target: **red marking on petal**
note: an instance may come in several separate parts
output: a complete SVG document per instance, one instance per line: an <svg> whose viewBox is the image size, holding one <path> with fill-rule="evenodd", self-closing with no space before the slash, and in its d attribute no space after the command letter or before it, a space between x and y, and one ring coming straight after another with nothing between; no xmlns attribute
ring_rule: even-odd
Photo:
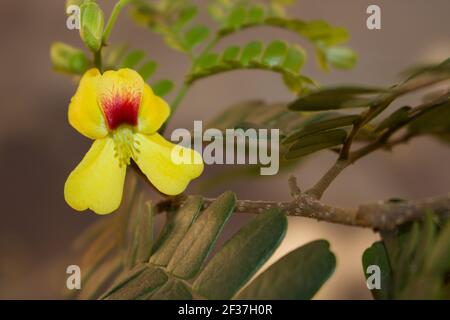
<svg viewBox="0 0 450 320"><path fill-rule="evenodd" d="M101 97L101 105L109 127L112 131L117 128L123 124L128 124L136 127L138 120L138 114L141 97L139 93L128 91L124 92L117 92L110 94L106 94Z"/></svg>

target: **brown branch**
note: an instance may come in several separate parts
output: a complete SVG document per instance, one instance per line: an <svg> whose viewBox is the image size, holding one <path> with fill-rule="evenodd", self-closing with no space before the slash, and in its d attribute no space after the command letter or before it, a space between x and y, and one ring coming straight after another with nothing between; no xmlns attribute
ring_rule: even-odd
<svg viewBox="0 0 450 320"><path fill-rule="evenodd" d="M311 218L321 221L345 225L362 227L388 231L409 222L421 219L426 212L431 211L438 216L450 216L450 195L421 200L403 201L383 201L361 205L356 208L340 208L327 205L319 201L325 191L332 182L344 169L357 160L381 148L391 148L398 144L407 142L413 136L407 132L403 135L395 139L391 139L393 135L410 122L442 103L448 102L450 92L446 91L435 99L427 102L415 108L409 118L384 132L377 140L351 153L351 145L359 130L373 114L369 111L362 119L360 123L355 124L349 137L340 153L339 159L311 189L302 194L294 176L289 177L288 183L293 201L286 201L237 200L235 212L242 213L259 214L270 208L276 207L282 209L286 215ZM395 97L448 79L448 77L404 84L395 90ZM178 196L161 201L157 205L157 212L164 212L178 208L185 200L187 196ZM212 198L204 198L204 207L208 206L216 199Z"/></svg>
<svg viewBox="0 0 450 320"><path fill-rule="evenodd" d="M266 210L274 207L282 209L287 216L307 217L326 222L388 231L393 230L397 227L403 224L421 219L427 211L431 211L435 214L444 217L450 216L450 195L430 198L422 200L402 201L382 201L374 203L364 204L356 208L342 208L330 206L322 203L313 197L307 194L302 194L292 201L270 201L238 200L234 212L241 213L260 214ZM158 212L165 212L165 211L178 208L185 200L187 196L179 196L161 201L157 205ZM216 199L212 198L204 198L204 207L208 206Z"/></svg>

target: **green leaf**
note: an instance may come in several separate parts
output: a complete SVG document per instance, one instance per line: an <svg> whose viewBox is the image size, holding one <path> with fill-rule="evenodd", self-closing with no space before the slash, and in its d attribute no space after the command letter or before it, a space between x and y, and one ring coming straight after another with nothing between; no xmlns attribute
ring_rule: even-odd
<svg viewBox="0 0 450 320"><path fill-rule="evenodd" d="M430 253L429 252L429 257L426 261L425 269L430 272L436 274L444 274L450 271L450 222L449 220L440 232L439 236L434 245Z"/></svg>
<svg viewBox="0 0 450 320"><path fill-rule="evenodd" d="M323 20L314 20L309 22L303 23L300 21L293 20L291 23L293 28L297 30L300 34L307 38L311 41L323 45L327 46L331 46L348 41L349 36L347 31L343 28L338 27L334 27L329 24Z"/></svg>
<svg viewBox="0 0 450 320"><path fill-rule="evenodd" d="M213 1L208 6L208 12L211 17L216 21L222 24L226 21L227 17L227 8L224 8L223 3L221 3Z"/></svg>
<svg viewBox="0 0 450 320"><path fill-rule="evenodd" d="M292 144L285 156L286 159L289 160L304 156L321 150L326 149L340 145L344 143L347 135L346 131L341 129L335 129L337 130L332 130L309 135L303 138Z"/></svg>
<svg viewBox="0 0 450 320"><path fill-rule="evenodd" d="M439 230L437 224L432 220L436 219L431 212L427 212L422 223L416 222L401 226L399 230L392 232L385 232L382 234L384 243L387 250L392 271L393 283L395 286L391 293L391 298L396 299L442 299L448 296L446 279L450 266L450 228L448 225L443 227Z"/></svg>
<svg viewBox="0 0 450 320"><path fill-rule="evenodd" d="M195 6L190 6L181 10L178 17L177 21L175 23L175 29L179 30L183 28L197 16L198 12L198 8Z"/></svg>
<svg viewBox="0 0 450 320"><path fill-rule="evenodd" d="M266 49L263 55L262 60L263 63L273 67L274 66L280 66L284 62L286 55L287 50L287 46L285 42L279 41L275 41L271 43L270 43L268 47Z"/></svg>
<svg viewBox="0 0 450 320"><path fill-rule="evenodd" d="M379 88L361 87L344 86L342 87L334 87L322 89L300 98L291 103L288 107L292 110L301 111L316 111L349 108L372 107L376 101L374 94L375 95L385 92L385 90Z"/></svg>
<svg viewBox="0 0 450 320"><path fill-rule="evenodd" d="M105 67L105 69L110 70L120 69L120 63L123 59L129 48L126 44L120 44L114 45L112 44L102 49L104 56L103 60Z"/></svg>
<svg viewBox="0 0 450 320"><path fill-rule="evenodd" d="M285 215L278 210L271 210L258 216L238 231L224 246L215 256L200 274L194 284L194 288L200 295L209 299L230 299L256 272L262 265L273 253L283 238L287 227L287 221Z"/></svg>
<svg viewBox="0 0 450 320"><path fill-rule="evenodd" d="M380 268L381 282L381 289L372 289L371 292L375 299L382 300L386 300L391 298L391 293L393 289L393 279L392 272L387 253L385 248L383 242L379 241L373 244L370 248L366 249L364 253L362 258L363 270L366 279L371 275L367 273L367 268L371 265L375 265Z"/></svg>
<svg viewBox="0 0 450 320"><path fill-rule="evenodd" d="M253 60L258 59L262 51L262 43L259 41L253 41L249 43L244 47L244 48L241 55L240 60L243 65L247 65Z"/></svg>
<svg viewBox="0 0 450 320"><path fill-rule="evenodd" d="M403 72L402 73L402 77L403 76L408 79L406 80L408 81L421 76L434 75L434 76L438 75L450 75L450 58L449 58L438 64L434 64L421 66L412 68Z"/></svg>
<svg viewBox="0 0 450 320"><path fill-rule="evenodd" d="M197 62L195 67L198 68L202 69L211 67L215 65L216 65L219 60L219 55L218 55L214 53L207 53L199 58Z"/></svg>
<svg viewBox="0 0 450 320"><path fill-rule="evenodd" d="M357 61L357 56L354 51L347 47L331 47L325 49L325 53L326 59L330 64L336 68L341 69L349 69L353 68Z"/></svg>
<svg viewBox="0 0 450 320"><path fill-rule="evenodd" d="M208 37L210 32L209 28L205 26L200 25L192 28L185 34L185 44L187 48L192 49L194 48L204 41Z"/></svg>
<svg viewBox="0 0 450 320"><path fill-rule="evenodd" d="M246 10L244 6L236 6L231 12L228 19L227 23L227 27L229 28L236 29L240 28L243 23L245 22L247 14Z"/></svg>
<svg viewBox="0 0 450 320"><path fill-rule="evenodd" d="M189 228L195 220L203 204L202 198L198 196L189 196L183 206L183 207L176 211L168 213L168 219L155 246L154 254L151 256L150 262L157 265L166 266L169 262L181 241Z"/></svg>
<svg viewBox="0 0 450 320"><path fill-rule="evenodd" d="M132 268L137 264L143 262L147 262L151 255L153 240L153 208L145 203L145 197L144 192L141 192L137 198L131 213L128 224L128 232L129 236L126 250L127 254L125 265L128 268Z"/></svg>
<svg viewBox="0 0 450 320"><path fill-rule="evenodd" d="M120 286L110 294L107 297L108 300L133 300L143 298L150 294L166 283L168 281L168 277L165 272L160 269L150 265L148 265L145 269L132 278L127 281L125 285Z"/></svg>
<svg viewBox="0 0 450 320"><path fill-rule="evenodd" d="M235 297L236 299L269 300L275 300L279 299L286 300L300 299L302 300L311 299L331 275L334 271L336 263L336 259L332 252L329 251L329 245L327 241L323 240L318 240L303 246L289 253L276 262L254 280Z"/></svg>
<svg viewBox="0 0 450 320"><path fill-rule="evenodd" d="M258 24L263 22L265 18L265 10L264 6L260 5L253 5L248 12L246 23L251 24Z"/></svg>
<svg viewBox="0 0 450 320"><path fill-rule="evenodd" d="M205 210L191 227L175 251L173 256L168 265L167 269L176 276L183 279L189 279L195 276L200 269L203 263L213 246L225 223L232 213L234 208L236 199L234 194L230 192L225 192Z"/></svg>
<svg viewBox="0 0 450 320"><path fill-rule="evenodd" d="M394 112L385 119L376 127L375 132L380 132L388 128L394 127L408 119L409 115L409 110L410 112L411 108L412 107L404 106Z"/></svg>
<svg viewBox="0 0 450 320"><path fill-rule="evenodd" d="M106 290L104 294L100 296L100 299L105 299L110 295L125 286L132 280L134 279L147 269L147 265L145 264L140 264L135 266L131 269L125 269L125 271L121 273L110 287Z"/></svg>
<svg viewBox="0 0 450 320"><path fill-rule="evenodd" d="M155 83L152 87L154 94L158 96L163 97L170 93L173 89L174 85L172 81L168 80L160 80L159 82Z"/></svg>
<svg viewBox="0 0 450 320"><path fill-rule="evenodd" d="M152 75L153 75L157 68L157 63L154 61L147 61L143 66L139 68L138 72L142 77L146 82Z"/></svg>
<svg viewBox="0 0 450 320"><path fill-rule="evenodd" d="M448 137L448 133L450 133L450 102L445 102L437 105L427 112L426 112L419 116L408 125L408 131L415 135L422 134L430 134L438 137L449 143L450 140L446 139Z"/></svg>
<svg viewBox="0 0 450 320"><path fill-rule="evenodd" d="M171 278L161 287L155 292L145 297L146 299L159 300L192 300L192 295L189 288L182 282L178 280Z"/></svg>
<svg viewBox="0 0 450 320"><path fill-rule="evenodd" d="M74 74L82 74L88 69L89 65L89 61L84 53L80 50L76 48L61 42L57 42L52 44L50 51L50 55L54 70Z"/></svg>
<svg viewBox="0 0 450 320"><path fill-rule="evenodd" d="M431 252L435 239L437 230L436 229L436 225L433 220L433 215L431 211L425 215L422 229L419 240L417 249L417 253L414 259L414 264L419 265L423 265L426 260L427 255Z"/></svg>
<svg viewBox="0 0 450 320"><path fill-rule="evenodd" d="M113 256L102 263L96 268L92 274L88 279L84 279L83 284L83 289L77 297L77 299L84 300L95 299L100 294L102 289L113 279L115 274L120 270L122 265L122 261L121 257L117 256Z"/></svg>
<svg viewBox="0 0 450 320"><path fill-rule="evenodd" d="M138 221L138 226L139 230L137 231L138 237L138 244L136 262L141 263L147 262L149 260L152 253L153 239L154 220L155 210L150 201L145 203Z"/></svg>
<svg viewBox="0 0 450 320"><path fill-rule="evenodd" d="M359 115L344 115L311 123L306 125L298 130L291 133L282 143L290 143L308 135L310 135L322 131L348 126L352 124L359 119Z"/></svg>
<svg viewBox="0 0 450 320"><path fill-rule="evenodd" d="M222 55L222 60L226 62L229 62L237 59L239 55L240 49L238 46L231 46L224 50L223 54Z"/></svg>
<svg viewBox="0 0 450 320"><path fill-rule="evenodd" d="M296 45L294 45L289 48L285 59L283 63L283 68L284 68L291 71L295 73L298 73L305 62L305 55L304 50L300 47Z"/></svg>
<svg viewBox="0 0 450 320"><path fill-rule="evenodd" d="M145 56L145 52L142 50L133 50L135 51L131 51L124 59L121 65L121 68L128 68L133 69L137 66L139 62L143 60Z"/></svg>

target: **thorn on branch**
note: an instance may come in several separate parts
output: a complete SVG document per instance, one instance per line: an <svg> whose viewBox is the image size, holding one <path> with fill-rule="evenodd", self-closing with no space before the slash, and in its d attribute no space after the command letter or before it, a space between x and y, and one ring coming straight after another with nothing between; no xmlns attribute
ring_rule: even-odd
<svg viewBox="0 0 450 320"><path fill-rule="evenodd" d="M301 194L301 190L298 185L297 183L297 179L294 175L290 175L288 179L288 183L290 191L291 196L296 200L298 199Z"/></svg>

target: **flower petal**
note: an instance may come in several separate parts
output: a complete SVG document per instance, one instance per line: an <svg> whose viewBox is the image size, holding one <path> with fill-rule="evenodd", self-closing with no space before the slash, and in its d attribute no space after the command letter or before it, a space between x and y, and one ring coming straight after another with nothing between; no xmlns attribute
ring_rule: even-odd
<svg viewBox="0 0 450 320"><path fill-rule="evenodd" d="M110 130L113 130L125 123L133 126L137 125L137 121L139 109L143 97L144 85L144 81L140 75L135 71L131 69L121 69L117 71L107 71L102 75L101 80L98 85L98 100L109 127Z"/></svg>
<svg viewBox="0 0 450 320"><path fill-rule="evenodd" d="M166 102L162 98L155 96L152 90L149 85L145 84L144 88L144 92L142 102L139 110L138 123L138 130L140 133L149 134L155 133L162 125L166 121L170 114L170 108Z"/></svg>
<svg viewBox="0 0 450 320"><path fill-rule="evenodd" d="M107 214L112 212L118 208L121 202L126 170L126 166L119 167L119 162L115 155L114 141L110 138L105 138L100 140L96 140L88 152L80 163L72 172L69 176L65 184L64 193L66 202L74 209L80 211L90 209L99 214Z"/></svg>
<svg viewBox="0 0 450 320"><path fill-rule="evenodd" d="M76 93L72 98L69 106L68 115L69 123L79 132L89 138L94 139L104 138L108 133L108 132L104 116L98 104L97 95L97 87L101 77L100 73L98 69L90 69L83 75Z"/></svg>
<svg viewBox="0 0 450 320"><path fill-rule="evenodd" d="M186 188L190 180L197 178L203 172L203 162L200 154L194 150L175 145L169 142L157 133L151 135L135 134L135 138L138 143L139 152L137 158L134 159L142 171L156 188L163 193L169 195L176 195L182 193ZM177 150L185 156L188 156L190 160L189 163L179 163L178 165L174 159L174 154Z"/></svg>

